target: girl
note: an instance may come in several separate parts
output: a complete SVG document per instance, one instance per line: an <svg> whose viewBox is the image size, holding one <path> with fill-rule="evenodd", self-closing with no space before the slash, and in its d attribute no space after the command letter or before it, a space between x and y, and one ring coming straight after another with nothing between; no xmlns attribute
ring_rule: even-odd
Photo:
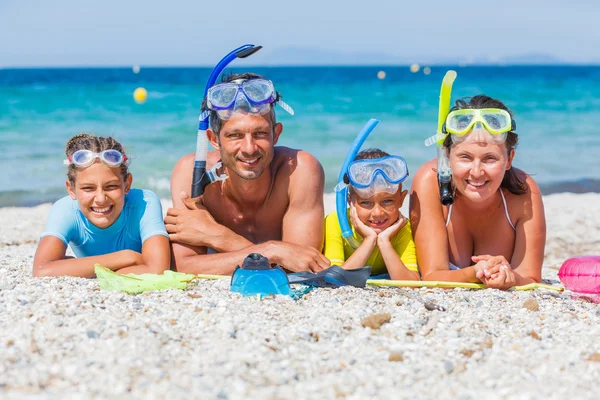
<svg viewBox="0 0 600 400"><path fill-rule="evenodd" d="M121 144L112 138L99 137L87 134L80 134L71 138L66 145L66 158L64 162L68 167L66 186L69 195L56 202L52 208L34 258L33 276L61 276L94 277L94 264L98 263L118 273L161 273L169 267L170 261L169 239L163 222L161 205L157 196L149 190L131 189L132 176L128 171L128 161ZM69 245L77 258L65 257L66 250Z"/></svg>
<svg viewBox="0 0 600 400"><path fill-rule="evenodd" d="M368 149L360 152L348 169L347 175L349 184L350 220L355 238L360 244L355 250L344 240L336 212L326 216L324 255L330 260L332 265L340 265L345 269L354 269L371 265L371 275L388 274L392 280L420 280L416 259L416 254L409 221L399 211L407 192L402 190L402 182L408 175L408 170L404 159L389 154L378 149Z"/></svg>
<svg viewBox="0 0 600 400"><path fill-rule="evenodd" d="M410 212L418 254L418 260L423 279L465 282L483 282L487 287L503 289L540 281L546 234L546 227L541 193L535 181L528 175L512 166L518 139L512 114L502 102L483 95L479 95L467 100L458 100L446 119L444 144L452 171L451 181L454 193L454 204L444 207L440 202L435 159L421 166L414 179L411 191Z"/></svg>

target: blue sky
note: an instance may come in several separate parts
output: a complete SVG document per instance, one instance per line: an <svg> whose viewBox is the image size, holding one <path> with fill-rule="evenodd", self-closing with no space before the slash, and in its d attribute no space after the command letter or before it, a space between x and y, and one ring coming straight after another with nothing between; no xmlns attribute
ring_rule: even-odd
<svg viewBox="0 0 600 400"><path fill-rule="evenodd" d="M261 44L265 48L251 58L255 64L324 63L335 60L341 63L404 64L415 62L439 63L461 61L495 62L530 54L549 56L560 61L582 64L600 64L600 30L597 18L600 13L600 0L508 0L491 2L470 0L461 1L343 0L268 0L258 1L220 0L212 2L201 0L0 0L0 67L21 66L188 65L211 65L229 50L245 43Z"/></svg>

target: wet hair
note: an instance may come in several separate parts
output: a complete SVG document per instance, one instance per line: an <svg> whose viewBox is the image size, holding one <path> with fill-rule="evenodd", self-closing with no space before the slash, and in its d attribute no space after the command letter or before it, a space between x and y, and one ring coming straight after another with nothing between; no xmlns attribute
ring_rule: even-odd
<svg viewBox="0 0 600 400"><path fill-rule="evenodd" d="M113 149L119 151L125 157L125 152L122 145L112 137L101 137L85 133L73 136L67 143L65 149L65 153L68 159L78 150L88 150L99 153L105 150ZM70 183L75 185L75 178L77 169L75 165L71 163L68 167L67 177ZM129 174L128 169L129 161L128 159L119 166L122 177L125 179Z"/></svg>
<svg viewBox="0 0 600 400"><path fill-rule="evenodd" d="M218 115L217 111L213 110L208 110L207 105L207 99L205 98L202 103L201 110L204 111L209 111L209 120L210 126L219 141L219 136L224 122ZM254 73L246 72L248 73L235 74L231 74L227 76L223 76L221 83L231 82L235 80L241 79L246 80L261 79L265 79L264 77ZM276 102L270 103L270 111L269 111L272 127L276 126L276 117L274 107ZM281 96L277 91L276 94L276 100L279 100Z"/></svg>
<svg viewBox="0 0 600 400"><path fill-rule="evenodd" d="M472 97L467 97L457 100L450 111L454 111L460 109L472 109L495 108L504 110L508 112L512 119L513 114L502 102L485 95L479 95ZM510 169L506 171L504 177L500 186L505 189L514 194L519 195L525 194L529 189L528 185L525 180L525 176L520 176L511 165ZM507 134L505 143L508 154L512 149L516 149L518 142L518 134L510 130ZM443 144L449 153L453 143L450 135L448 135Z"/></svg>

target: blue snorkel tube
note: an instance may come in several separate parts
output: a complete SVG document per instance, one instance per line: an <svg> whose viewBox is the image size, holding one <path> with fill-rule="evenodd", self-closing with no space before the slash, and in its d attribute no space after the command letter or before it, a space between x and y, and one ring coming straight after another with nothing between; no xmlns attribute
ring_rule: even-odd
<svg viewBox="0 0 600 400"><path fill-rule="evenodd" d="M338 219L342 232L343 237L346 241L353 249L357 249L360 244L354 237L353 232L348 219L347 213L348 185L344 181L344 177L347 172L350 165L356 157L362 146L372 131L380 121L376 119L370 119L364 126L354 141L351 148L344 161L338 179L338 183L335 188L336 196L336 208Z"/></svg>
<svg viewBox="0 0 600 400"><path fill-rule="evenodd" d="M206 171L206 162L208 147L208 139L206 136L206 131L209 127L209 111L207 110L200 114L193 174L191 194L192 199L202 195L206 186L216 180L225 179L227 175L216 176L215 171ZM255 46L251 44L246 44L228 53L213 69L206 84L203 97L205 99L209 90L216 82L218 78L227 65L237 58L245 58L253 54L262 48L262 46Z"/></svg>

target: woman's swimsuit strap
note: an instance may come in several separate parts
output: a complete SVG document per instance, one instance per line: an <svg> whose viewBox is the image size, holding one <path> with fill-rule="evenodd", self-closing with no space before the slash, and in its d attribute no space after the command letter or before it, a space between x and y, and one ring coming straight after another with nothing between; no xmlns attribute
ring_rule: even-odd
<svg viewBox="0 0 600 400"><path fill-rule="evenodd" d="M510 218L506 201L505 197L502 190L500 190L501 195L505 211L506 217L511 227L516 231L516 229ZM446 222L446 227L448 226L451 218L453 204L449 206L448 214Z"/></svg>

